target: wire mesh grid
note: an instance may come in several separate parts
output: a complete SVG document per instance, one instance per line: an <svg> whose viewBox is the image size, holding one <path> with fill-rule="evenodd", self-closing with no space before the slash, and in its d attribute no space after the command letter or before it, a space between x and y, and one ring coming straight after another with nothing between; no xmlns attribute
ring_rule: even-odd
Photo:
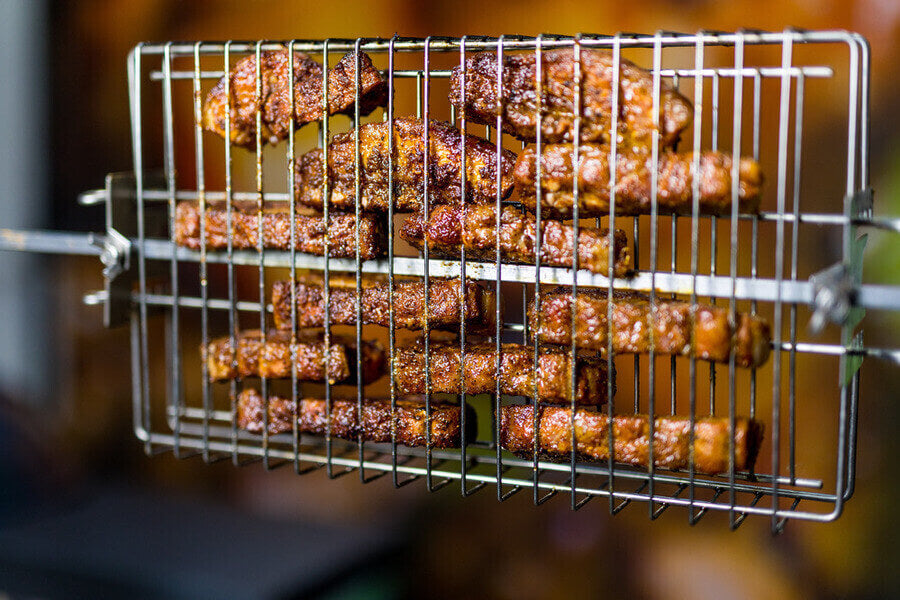
<svg viewBox="0 0 900 600"><path fill-rule="evenodd" d="M734 528L750 514L768 515L776 532L790 518L826 521L836 518L853 491L859 358L865 353L852 321L814 338L804 333L812 273L836 261L850 266L858 255L856 227L872 215L854 201L868 189L868 45L855 33L787 31L779 33L758 32L593 36L410 38L305 41L141 44L128 61L136 184L138 281L131 321L134 426L148 453L165 451L242 464L260 459L266 468L292 464L298 474L324 468L330 478L356 472L364 483L389 474L395 487L422 479L429 490L457 485L463 496L494 486L499 501L529 489L535 504L565 494L576 509L595 498L605 498L611 513L640 502L655 519L672 505L686 507L692 524L709 511L726 511ZM459 66L464 91L468 56L492 52L499 67L510 54L535 56L536 81L541 81L544 53L561 48L572 52L575 82L582 82L583 51L600 48L612 54L612 89L618 89L622 60L629 59L652 73L652 111L659 112L661 87L669 83L692 100L695 119L678 144L698 165L701 149L722 150L733 154L730 213L716 217L700 214L697 177L687 215L659 212L657 172L651 168L651 210L647 215L625 216L616 212L616 144L609 145L610 210L604 219L579 216L578 184L572 186L572 269L541 264L542 188L536 185L534 261L527 265L506 260L496 242L490 259L468 257L463 243L456 258L433 258L427 242L419 253L395 238L394 201L387 202L387 252L384 258L363 260L357 226L352 257L331 257L330 227L324 227L322 256L298 252L295 160L312 147L321 148L326 166L333 132L356 131L362 123L386 121L388 140L387 190L394 199L395 119L408 114L423 120L425 141L435 119L444 119L496 146L495 227L499 233L503 206L520 204L501 193L500 166L503 149L522 150L525 145L504 134L500 106L495 124L476 125L446 100L452 67ZM527 306L538 312L549 285L562 286L574 297L583 290L599 290L606 301L606 403L598 412L609 419L647 413L644 467L616 463L618 427L603 438L604 459L591 461L576 453L577 369L568 372L566 461L549 460L539 451L540 411L532 410L532 452L516 456L502 448L500 411L507 406L540 404L537 375L529 398L504 395L500 367L506 342L527 346L537 374L541 348ZM203 96L221 77L230 98L228 73L241 57L254 57L256 96L262 97L261 57L265 51L288 49L288 90L294 90L294 52L307 54L327 67L348 52L358 74L362 53L370 55L388 82L387 108L360 115L360 79L356 76L352 115L328 117L328 69L322 69L321 119L302 130L289 127L284 143L266 148L261 108L255 114L255 138L246 150L203 133ZM213 338L227 336L233 365L240 330L258 328L264 344L271 316L270 285L277 277L295 281L316 273L324 294L324 364L331 365L333 334L330 295L338 279L355 292L355 385L301 383L292 367L288 382L269 379L210 382L207 348ZM732 324L741 310L770 320L772 357L764 366L740 368L732 351L724 364L656 352L652 342L646 355L617 353L613 346L614 301L623 290L647 293L650 305L682 297L695 309L702 303L726 309ZM388 399L392 416L401 398L395 381L396 353L404 335L395 324L395 284L408 276L424 280L424 446L410 448L397 442L397 420L391 419L391 441L341 440L332 435L334 403L349 396L359 420L374 390ZM715 475L698 472L692 449L685 470L670 470L654 459L659 424L668 416L685 415L693 448L697 424L707 416L722 417L728 428L727 469ZM460 318L453 343L431 329L431 279L459 278L460 315L465 314L466 281L480 281L496 295L493 331L470 331ZM805 96L823 93L845 109L844 138L813 182L801 168L804 146L817 138L806 131ZM626 229L636 272L620 277L610 260L606 273L579 269L579 230L606 226L611 249L615 229ZM212 249L201 225L197 250L175 244L177 203L196 201L202 224L213 202L225 206L225 247ZM738 156L751 155L768 173L762 212L738 213ZM435 340L459 345L459 387L452 395L432 393L430 363ZM468 394L464 374L471 339L493 346L493 394ZM740 417L754 418L766 426L756 473L737 469L735 431ZM431 423L438 400L472 408L459 411L460 448L434 448ZM388 327L363 325L361 295L369 277L388 282ZM264 247L263 214L272 206L288 206L291 244L287 250ZM384 340L390 377L365 388L362 345L370 338ZM258 388L263 403L260 433L239 429L237 400L244 388ZM302 433L297 424L298 399L324 397L324 436ZM257 227L254 249L233 247L235 204L251 202ZM291 399L290 430L270 434L270 391ZM832 417L815 439L797 437L797 423L819 409ZM145 219L155 205L168 211L169 239L149 236ZM829 397L810 398L801 393L814 373L830 372ZM356 222L361 218L360 135L353 136ZM291 365L297 360L298 318L295 284L290 286ZM573 155L580 156L582 118L574 111ZM158 159L164 168L164 186L145 184ZM611 94L612 134L617 131L620 95ZM658 131L651 139L652 165L664 151ZM566 349L573 366L579 353L574 335ZM233 116L225 110L225 139L231 139ZM165 385L159 385L157 362L164 356ZM467 187L460 173L460 203L465 205ZM575 105L581 107L582 85L574 85ZM466 143L459 143L460 164L466 165ZM427 168L421 197L430 198ZM323 200L324 223L335 210ZM429 162L430 143L422 143L424 164ZM497 78L497 97L503 97L503 78ZM536 156L544 143L536 129ZM162 264L165 276L147 276ZM327 174L322 198L329 198Z"/></svg>

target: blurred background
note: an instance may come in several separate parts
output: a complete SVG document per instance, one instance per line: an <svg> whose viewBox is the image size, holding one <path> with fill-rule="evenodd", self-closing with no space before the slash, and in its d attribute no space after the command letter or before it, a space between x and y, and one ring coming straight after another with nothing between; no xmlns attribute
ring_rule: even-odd
<svg viewBox="0 0 900 600"><path fill-rule="evenodd" d="M0 261L0 461L0 597L315 597L330 598L461 597L525 599L590 596L660 598L883 598L900 596L900 521L891 507L900 492L899 441L890 424L900 419L900 369L869 359L862 368L856 493L840 519L828 525L791 521L782 536L771 537L768 518L750 518L735 534L728 531L727 515L711 514L691 528L684 510L673 509L651 523L642 504L610 518L604 499L573 513L563 497L535 509L527 492L498 504L492 489L461 500L456 486L429 495L418 482L395 491L387 479L363 487L355 475L329 481L321 471L298 478L289 467L266 473L258 464L242 468L162 456L147 459L132 432L128 329L103 329L101 309L82 305L82 294L102 287L101 266L95 258L58 258L2 253ZM866 36L872 45L871 177L877 216L900 215L900 119L895 108L900 81L900 4L891 0L757 0L753 2L663 1L602 2L522 0L516 3L383 1L344 3L271 1L84 0L77 3L36 0L0 4L0 154L0 226L99 231L104 225L102 209L76 205L77 193L102 186L105 173L132 169L125 59L139 41L415 36L481 34L594 33L801 28L853 30ZM836 106L833 95L810 93L805 103L804 187L828 202L840 202L843 190L829 166L846 136L846 106ZM798 438L812 440L836 421L834 361L823 370L814 362L799 365L804 418L798 422ZM873 232L868 242L864 281L898 283L900 240ZM863 322L866 343L879 348L900 346L900 314L869 313ZM815 271L823 258L813 251L800 273ZM775 110L762 119L766 136L776 129ZM827 256L836 237L816 241Z"/></svg>

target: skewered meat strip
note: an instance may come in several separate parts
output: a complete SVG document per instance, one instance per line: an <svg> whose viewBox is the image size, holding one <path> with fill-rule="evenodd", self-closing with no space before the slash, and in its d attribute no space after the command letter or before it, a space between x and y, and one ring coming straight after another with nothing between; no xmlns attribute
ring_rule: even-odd
<svg viewBox="0 0 900 600"><path fill-rule="evenodd" d="M693 350L698 359L726 363L733 351L736 365L743 367L758 367L765 363L770 353L770 326L763 318L738 312L736 324L730 323L728 309L698 304L692 320L690 302L658 300L652 312L647 295L615 291L612 315L613 353L648 353L651 347L650 332L653 325L653 349L658 354L690 355ZM535 313L533 301L528 310L532 330L541 342L568 345L572 343L572 289L561 288L541 294L539 315ZM598 290L578 291L575 301L576 324L575 339L577 347L599 351L605 356L608 347L607 292Z"/></svg>
<svg viewBox="0 0 900 600"><path fill-rule="evenodd" d="M653 441L653 461L655 467L676 470L688 469L692 453L696 472L713 475L729 471L730 447L729 418L707 417L696 419L692 448L689 417L665 416L655 418ZM647 468L649 461L649 417L645 415L618 415L613 417L613 461ZM584 460L605 461L609 456L609 419L606 413L577 409L574 417L576 456ZM560 407L538 408L539 430L538 450L541 455L553 459L569 459L571 450L571 409ZM500 412L500 445L521 457L531 458L534 446L533 407L529 405L502 406ZM736 417L733 437L735 450L734 465L735 471L752 471L763 436L763 425L751 419Z"/></svg>
<svg viewBox="0 0 900 600"><path fill-rule="evenodd" d="M425 188L425 129L423 120L408 117L394 119L393 195L395 211L406 212L421 210ZM363 210L387 211L392 196L388 184L390 148L388 122L364 124L359 130L359 169L360 205ZM428 199L431 204L460 203L461 155L461 132L451 124L432 120L428 129ZM353 131L334 136L328 147L328 190L330 205L336 209L354 210L356 197L355 136ZM465 199L472 203L484 203L495 200L497 187L497 157L495 144L473 135L465 135L466 180ZM298 203L321 210L324 204L323 149L317 147L296 160L295 177ZM512 190L512 170L516 154L504 149L500 155L501 197L507 198Z"/></svg>
<svg viewBox="0 0 900 600"><path fill-rule="evenodd" d="M274 330L268 333L264 343L259 330L241 332L236 337L236 350L232 350L230 337L225 337L212 340L208 345L207 360L209 379L214 381L255 376L270 378L290 378L292 361L299 381L318 382L342 383L357 384L357 351L355 340L339 336L332 336L326 373L326 347L323 333L300 332L294 346L296 359L292 360L291 336L289 332ZM383 348L378 344L364 341L362 345L362 382L366 384L376 380L384 374L387 362ZM232 363L233 354L236 364Z"/></svg>
<svg viewBox="0 0 900 600"><path fill-rule="evenodd" d="M547 346L539 351L537 375L538 396L541 401L556 403L570 403L572 376L571 356L566 350ZM501 394L533 397L535 373L533 347L516 344L502 344L499 381ZM473 394L492 393L496 392L497 362L496 349L494 343L467 343L463 369L464 393ZM460 393L460 366L463 361L459 343L432 341L429 345L429 360L431 393ZM393 373L398 394L425 394L426 388L425 353L424 340L419 338L410 345L396 349ZM599 405L607 399L607 375L605 361L578 357L575 364L576 374L575 403L582 405Z"/></svg>
<svg viewBox="0 0 900 600"><path fill-rule="evenodd" d="M429 282L428 325L435 329L458 329L460 322L460 279L431 278ZM398 281L394 283L394 325L399 328L417 330L425 329L425 280L410 281ZM468 281L465 286L465 321L474 331L494 327L496 299L495 291L473 281ZM325 325L325 291L323 286L299 282L295 285L297 327L321 327ZM372 324L386 327L390 325L388 281L364 284L360 301L363 324ZM329 292L330 322L337 325L355 325L357 317L356 288L331 285ZM280 329L291 329L291 285L289 281L278 281L272 285L272 300L275 324Z"/></svg>
<svg viewBox="0 0 900 600"><path fill-rule="evenodd" d="M543 146L541 158L541 196L542 215L551 218L571 218L573 203L573 173L574 151L572 144L552 144ZM650 153L619 150L616 157L616 175L615 198L616 214L625 215L651 214L652 164ZM609 214L610 192L609 145L583 144L579 151L578 188L579 213L580 217L601 217ZM694 166L693 153L663 151L659 153L657 189L657 206L660 214L692 215ZM699 161L699 214L730 215L732 202L732 157L728 153L703 151ZM758 163L750 158L741 158L739 164L739 191L738 210L742 213L758 213L762 178ZM514 176L519 197L528 210L536 211L536 150L529 148L522 152L516 164Z"/></svg>
<svg viewBox="0 0 900 600"><path fill-rule="evenodd" d="M542 82L540 102L536 90L535 53L511 53L503 55L502 97L498 103L497 84L497 55L493 52L481 52L468 56L465 62L465 92L463 96L460 65L454 68L451 75L450 102L460 111L465 110L468 121L495 126L499 106L503 131L525 141L532 142L536 139L537 112L540 105L542 140L548 143L573 141L575 115L574 104L575 61L572 47L542 52ZM692 119L693 109L689 101L680 94L665 80L661 81L658 114L653 111L653 79L650 73L622 58L619 71L617 143L625 147L650 147L653 131L659 129L661 146L672 146ZM613 57L609 51L581 47L581 70L582 76L580 137L582 141L610 141L613 89Z"/></svg>
<svg viewBox="0 0 900 600"><path fill-rule="evenodd" d="M392 426L396 431L397 444L414 447L424 447L427 443L428 420L424 402L396 400L396 416L392 417L391 402L384 400L365 400L362 406L362 418L359 419L357 401L332 399L330 433L333 438L357 441L359 435L366 442L391 442ZM270 395L268 406L268 434L292 432L292 421L296 413L298 433L324 435L328 433L328 407L325 399L300 399L296 408L292 400ZM460 446L460 406L444 402L432 402L430 431L432 448L454 448ZM246 389L240 393L237 403L237 426L252 433L261 433L265 425L263 396L256 390ZM467 405L467 438L477 430L474 411Z"/></svg>
<svg viewBox="0 0 900 600"><path fill-rule="evenodd" d="M458 258L460 246L464 245L469 258L488 261L495 260L497 232L496 227L496 207L492 205L467 206L464 213L460 206L437 206L430 212L427 224L421 212L413 215L404 222L399 232L400 237L419 249L423 249L427 238L430 251L437 255ZM617 229L614 235L614 247L610 252L608 230L580 226L578 241L578 268L605 275L608 271L609 260L613 260L615 276L627 276L631 270L631 256L625 233ZM502 207L500 238L501 259L505 262L534 264L536 240L536 223L533 215L507 205ZM550 220L541 220L541 264L547 266L572 267L574 232L572 225Z"/></svg>
<svg viewBox="0 0 900 600"><path fill-rule="evenodd" d="M322 90L323 78L322 65L305 54L295 52L293 61L294 113L292 119L289 83L289 58L287 49L260 52L260 96L257 95L257 64L255 54L239 60L226 76L230 78L230 99L225 96L225 76L207 94L203 110L203 126L207 130L226 138L226 116L230 110L231 141L235 146L255 147L257 110L261 115L261 140L273 144L286 138L292 125L300 126L322 118L323 95ZM352 52L345 55L328 73L328 115L353 114L355 110L356 90L356 55ZM359 82L360 115L368 115L377 107L386 105L387 83L367 54L359 52L360 73Z"/></svg>
<svg viewBox="0 0 900 600"><path fill-rule="evenodd" d="M358 224L353 213L331 212L328 219L329 253L332 258L356 258L356 232L359 228L360 259L368 260L384 256L387 245L387 239L383 217L369 213L362 213ZM232 244L234 249L256 249L258 244L259 224L256 207L250 203L234 202L232 214ZM199 250L201 244L201 211L197 202L184 201L177 205L174 237L176 244ZM324 217L317 215L297 215L295 217L295 246L297 251L322 256L325 249L325 232ZM263 240L265 248L286 250L290 248L291 232L290 215L286 207L264 208L263 219ZM227 249L228 225L226 205L221 202L209 202L206 211L206 244L209 249Z"/></svg>

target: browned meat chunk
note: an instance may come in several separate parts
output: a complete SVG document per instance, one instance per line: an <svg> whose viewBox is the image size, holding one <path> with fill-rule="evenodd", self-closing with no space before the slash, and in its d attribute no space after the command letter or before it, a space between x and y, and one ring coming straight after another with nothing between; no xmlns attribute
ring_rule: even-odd
<svg viewBox="0 0 900 600"><path fill-rule="evenodd" d="M421 210L425 189L424 120L404 117L394 119L393 197L395 211L406 212ZM461 132L449 123L432 120L429 125L428 168L428 199L431 204L459 203L461 198ZM388 184L390 147L387 122L365 124L359 128L359 170L360 204L362 210L387 211L392 194ZM328 193L331 207L344 210L354 210L356 197L355 142L354 131L334 136L328 148ZM466 202L483 203L495 200L497 187L497 157L495 144L468 134L465 138L466 180ZM300 204L319 209L323 207L324 182L322 148L316 148L297 159L295 172L297 199ZM512 169L517 155L504 149L500 156L500 185L502 198L508 197L512 190Z"/></svg>
<svg viewBox="0 0 900 600"><path fill-rule="evenodd" d="M730 445L729 418L707 417L695 419L693 449L691 445L690 422L689 417L665 416L655 418L653 441L653 461L655 467L674 470L689 469L692 454L695 472L713 475L729 471ZM649 417L645 415L618 415L613 417L613 461L647 468L649 461ZM609 458L609 419L605 413L578 409L574 415L576 455L583 460L604 461ZM538 425L539 432L538 449L540 454L551 459L569 459L571 450L571 408L545 407L540 409ZM533 406L501 406L500 417L500 445L518 455L530 458L534 449ZM751 419L736 417L733 437L735 450L734 471L752 471L763 436L763 425Z"/></svg>
<svg viewBox="0 0 900 600"><path fill-rule="evenodd" d="M427 224L421 213L412 215L403 224L398 235L416 248L423 249L427 239L430 251L437 255L455 258L459 256L460 245L464 245L469 258L487 261L495 261L497 233L496 226L496 207L492 205L468 206L464 212L459 206L437 206L430 212ZM578 241L578 268L605 275L608 271L609 260L613 260L615 276L627 276L631 270L631 256L625 233L616 229L614 247L610 252L608 230L589 227L580 227ZM534 264L537 228L534 216L511 206L503 206L501 213L500 248L502 261ZM572 225L550 220L541 220L541 264L545 266L572 267L574 232Z"/></svg>
<svg viewBox="0 0 900 600"><path fill-rule="evenodd" d="M426 447L428 421L424 402L396 401L396 415L392 417L391 402L384 400L366 400L362 406L362 418L359 419L357 401L333 400L331 406L330 433L333 438L357 441L360 434L365 442L391 442L393 427L396 431L396 441L400 445ZM300 399L296 408L292 400L270 395L268 406L268 434L292 432L292 419L296 413L298 433L325 435L328 431L328 411L326 399ZM453 448L460 446L460 409L458 405L434 401L431 406L431 444L433 448ZM262 433L265 421L263 398L257 390L247 389L240 393L237 404L237 426L253 433ZM476 430L475 415L467 406L467 437Z"/></svg>
<svg viewBox="0 0 900 600"><path fill-rule="evenodd" d="M387 238L383 218L371 213L361 214L358 226L354 213L330 213L328 219L329 253L332 258L356 258L356 231L359 230L359 252L361 260L368 260L384 256L387 246ZM259 222L255 204L237 202L233 204L232 219L232 244L234 249L257 249L259 237ZM298 214L295 218L294 244L297 251L322 256L325 250L325 230L324 217ZM201 212L198 202L185 202L177 204L174 237L176 244L199 250L201 244ZM286 250L291 248L291 232L290 215L286 207L263 209L263 242L265 248ZM228 231L227 209L223 202L207 203L206 216L206 246L210 249L227 249Z"/></svg>
<svg viewBox="0 0 900 600"><path fill-rule="evenodd" d="M464 362L458 342L434 342L429 343L429 362L432 393L460 393L460 367L463 363L464 393L471 394L494 393L496 389L497 371L497 357L494 343L467 343ZM572 366L570 354L562 349L548 347L540 350L537 373L538 396L541 401L556 403L567 403L571 401ZM502 344L499 381L501 394L532 397L534 393L535 375L532 347L516 344ZM425 353L424 340L418 339L408 346L396 349L393 373L398 393L405 394L424 394L426 389ZM607 375L605 361L579 357L576 360L576 403L583 405L599 405L607 399Z"/></svg>
<svg viewBox="0 0 900 600"><path fill-rule="evenodd" d="M261 141L274 144L287 137L292 123L298 127L322 118L323 95L322 90L323 76L321 64L304 53L295 53L293 62L294 108L293 119L291 115L289 80L290 67L287 49L276 51L265 51L260 54L260 85L261 95L257 96L257 66L255 54L239 60L229 73L230 98L225 98L225 76L209 92L203 108L203 126L207 130L226 138L226 116L230 110L231 143L238 146L256 147L256 114L261 111ZM328 73L328 114L354 114L356 95L356 57L352 52L345 55ZM377 107L386 105L387 83L366 53L360 53L359 106L361 115L368 115Z"/></svg>
<svg viewBox="0 0 900 600"><path fill-rule="evenodd" d="M573 172L574 152L572 144L543 145L541 159L541 199L542 215L551 218L573 218ZM649 214L651 210L652 174L653 166L649 152L617 151L615 198L616 214L627 215ZM609 145L585 144L579 149L578 189L579 217L601 217L609 214L610 192ZM693 152L678 153L663 150L658 157L657 204L659 214L692 215L694 167ZM699 164L699 214L730 215L732 200L732 156L726 153L707 151L701 153ZM741 158L739 165L739 213L758 213L762 178L758 163L750 158ZM536 210L536 151L530 148L523 151L516 164L514 175L519 198L529 210Z"/></svg>
<svg viewBox="0 0 900 600"><path fill-rule="evenodd" d="M575 79L573 49L566 48L542 52L542 81L540 101L536 91L535 52L504 54L501 96L498 103L497 84L497 55L493 52L482 52L471 55L465 60L465 93L463 98L460 66L455 67L451 75L450 102L459 110L465 109L469 121L495 126L499 106L503 131L525 141L536 141L537 113L540 102L542 142L572 142L575 120L574 99ZM653 83L651 74L626 60L621 60L619 74L617 132L618 143L626 147L650 147L653 132L658 129L662 146L673 145L692 119L693 108L688 100L681 95L664 79L661 83L658 113L654 114L652 97ZM582 97L580 140L610 142L613 89L613 57L609 51L581 48Z"/></svg>
<svg viewBox="0 0 900 600"><path fill-rule="evenodd" d="M211 381L258 376L276 379L291 377L292 352L290 332L275 330L268 333L264 342L259 330L242 332L236 338L236 351L232 350L230 337L225 337L212 340L208 346L207 357L208 373ZM332 336L326 374L326 348L323 333L301 332L293 347L297 357L293 362L298 381L321 382L340 383L357 384L357 352L355 340L338 336ZM370 342L362 342L362 382L366 384L376 380L384 374L387 362L385 352L380 345Z"/></svg>
<svg viewBox="0 0 900 600"><path fill-rule="evenodd" d="M744 313L737 313L737 324L730 323L728 309L705 305L697 305L692 319L690 302L657 300L655 310L651 310L649 298L640 294L616 292L613 300L612 323L613 353L649 353L651 346L650 332L653 328L653 350L659 354L690 355L692 350L698 359L726 363L734 351L736 365L743 367L758 367L765 363L770 353L770 327L764 319ZM560 289L541 294L539 315L535 314L533 301L529 309L531 329L541 342L568 345L572 343L572 290ZM608 346L607 291L578 291L575 302L576 314L575 342L578 347L599 351L605 356Z"/></svg>
<svg viewBox="0 0 900 600"><path fill-rule="evenodd" d="M457 329L460 323L460 279L431 278L429 282L428 325L434 329ZM395 282L393 291L395 327L414 330L425 329L425 280ZM474 331L494 327L496 299L494 291L474 281L467 281L465 288L465 321ZM321 327L325 325L324 286L298 282L295 289L297 327ZM389 305L389 284L385 282L364 283L360 302L363 323L388 327L390 322ZM356 288L331 285L329 292L330 324L343 325L355 325L357 319ZM276 328L291 329L291 285L289 281L277 281L272 288L272 301Z"/></svg>

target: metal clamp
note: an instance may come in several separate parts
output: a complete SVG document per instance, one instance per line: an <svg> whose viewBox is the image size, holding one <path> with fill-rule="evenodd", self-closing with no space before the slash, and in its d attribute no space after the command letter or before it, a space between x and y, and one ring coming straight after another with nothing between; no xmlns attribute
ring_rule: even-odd
<svg viewBox="0 0 900 600"><path fill-rule="evenodd" d="M100 260L104 265L103 274L106 279L111 280L130 268L131 242L115 230L111 230L105 235L89 233L89 243L100 249Z"/></svg>
<svg viewBox="0 0 900 600"><path fill-rule="evenodd" d="M844 263L838 263L811 276L810 281L813 288L813 299L811 305L813 312L808 325L810 332L816 334L820 332L828 321L837 324L842 325L846 322L855 303L857 292L856 282L849 268Z"/></svg>

